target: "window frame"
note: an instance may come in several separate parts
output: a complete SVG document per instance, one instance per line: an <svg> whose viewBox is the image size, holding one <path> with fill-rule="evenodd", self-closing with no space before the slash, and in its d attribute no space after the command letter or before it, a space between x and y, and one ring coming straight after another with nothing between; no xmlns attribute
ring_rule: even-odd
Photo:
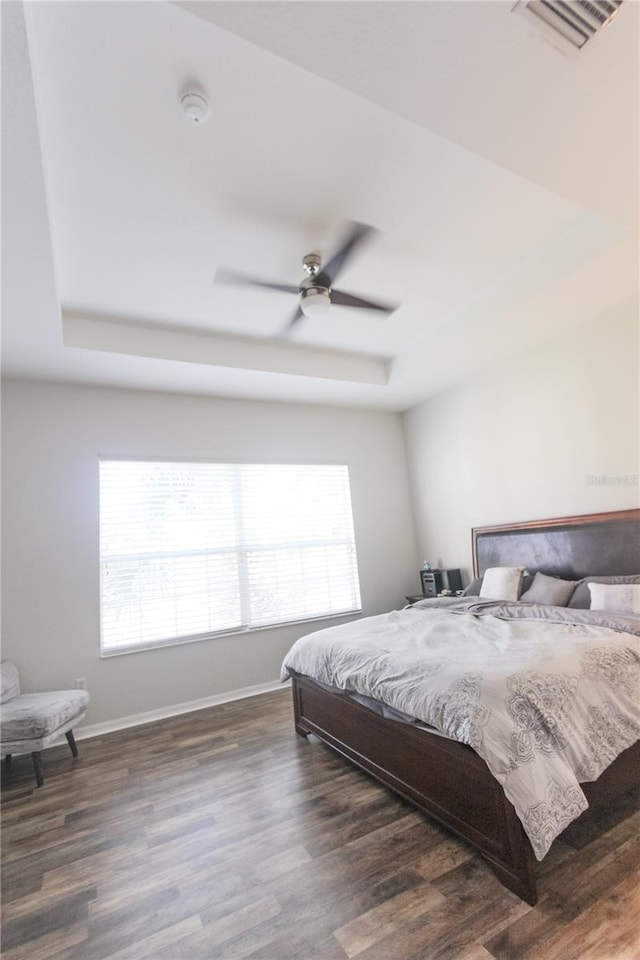
<svg viewBox="0 0 640 960"><path fill-rule="evenodd" d="M264 631L276 630L302 624L359 617L363 614L361 587L351 481L351 465L345 461L299 460L253 460L234 458L224 459L214 458L112 455L100 454L98 458L98 542L99 586L99 654L101 659L138 653L150 650L195 643L222 638L247 635ZM133 643L119 647L104 647L103 628L104 565L101 546L102 506L100 467L103 462L184 465L230 465L240 467L246 466L301 467L343 467L346 471L346 475L353 539L346 538L343 542L352 546L354 557L354 580L358 601L357 606L351 609L289 618L272 622L230 627ZM239 558L243 556L243 565L251 548L245 542L239 546L217 549L221 553L230 553ZM244 578L245 589L240 591L242 610L249 603L248 594L249 581ZM284 548L294 546L293 542L278 544ZM177 558L189 551L173 553ZM338 542L328 540L326 544Z"/></svg>

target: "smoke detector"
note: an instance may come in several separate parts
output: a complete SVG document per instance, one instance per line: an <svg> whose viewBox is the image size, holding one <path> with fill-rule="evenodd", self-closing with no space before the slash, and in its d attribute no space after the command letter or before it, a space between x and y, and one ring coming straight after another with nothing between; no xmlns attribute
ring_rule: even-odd
<svg viewBox="0 0 640 960"><path fill-rule="evenodd" d="M207 100L202 94L194 92L187 92L180 98L180 106L187 118L194 124L201 124L205 122L209 115L209 105Z"/></svg>

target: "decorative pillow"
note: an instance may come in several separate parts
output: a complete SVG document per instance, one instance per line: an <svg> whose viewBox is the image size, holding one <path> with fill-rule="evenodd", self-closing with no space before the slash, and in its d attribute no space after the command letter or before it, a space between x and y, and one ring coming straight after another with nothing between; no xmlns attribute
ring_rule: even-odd
<svg viewBox="0 0 640 960"><path fill-rule="evenodd" d="M483 581L482 577L472 580L471 582L462 592L461 596L479 596ZM533 576L524 574L521 583L521 589L525 590L529 588L533 582L534 578Z"/></svg>
<svg viewBox="0 0 640 960"><path fill-rule="evenodd" d="M479 578L472 580L470 584L462 591L462 596L479 596L482 583L482 578Z"/></svg>
<svg viewBox="0 0 640 960"><path fill-rule="evenodd" d="M589 581L588 586L591 596L591 602L590 609L629 614L640 614L640 584L606 584Z"/></svg>
<svg viewBox="0 0 640 960"><path fill-rule="evenodd" d="M568 604L568 608L590 609L590 593L588 583L623 584L640 584L640 574L636 575L600 576L585 577L580 580Z"/></svg>
<svg viewBox="0 0 640 960"><path fill-rule="evenodd" d="M3 660L0 665L0 703L6 703L20 695L20 688L18 671L14 663L9 660Z"/></svg>
<svg viewBox="0 0 640 960"><path fill-rule="evenodd" d="M520 600L530 602L565 607L572 595L578 582L553 577L537 572L533 578L532 585L521 594Z"/></svg>
<svg viewBox="0 0 640 960"><path fill-rule="evenodd" d="M485 571L479 596L482 598L499 600L512 601L518 600L523 575L525 571L525 567L493 567Z"/></svg>
<svg viewBox="0 0 640 960"><path fill-rule="evenodd" d="M522 577L520 599L522 599L522 595L525 591L529 590L533 583L535 578L534 575L531 575L525 570Z"/></svg>

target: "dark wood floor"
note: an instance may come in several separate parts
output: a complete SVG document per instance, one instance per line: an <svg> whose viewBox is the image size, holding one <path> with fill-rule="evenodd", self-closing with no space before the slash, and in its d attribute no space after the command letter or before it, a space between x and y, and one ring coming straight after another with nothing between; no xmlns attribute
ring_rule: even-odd
<svg viewBox="0 0 640 960"><path fill-rule="evenodd" d="M410 960L637 960L640 956L638 867L640 863L640 804L636 795L628 798L594 822L574 825L541 865L540 903L532 909L503 888L479 856L316 741L299 739L293 732L288 689L79 743L80 757L75 762L65 745L45 754L45 785L36 790L29 757L15 757L3 788L3 960L222 960L248 957L266 960Z"/></svg>

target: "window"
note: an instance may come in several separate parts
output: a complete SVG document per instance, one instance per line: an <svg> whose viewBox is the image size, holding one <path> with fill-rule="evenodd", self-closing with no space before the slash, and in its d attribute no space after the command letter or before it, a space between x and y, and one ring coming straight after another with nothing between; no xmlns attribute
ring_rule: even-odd
<svg viewBox="0 0 640 960"><path fill-rule="evenodd" d="M347 466L341 465L271 465L108 460L100 460L101 645L104 655L283 623L359 611L360 597Z"/></svg>

